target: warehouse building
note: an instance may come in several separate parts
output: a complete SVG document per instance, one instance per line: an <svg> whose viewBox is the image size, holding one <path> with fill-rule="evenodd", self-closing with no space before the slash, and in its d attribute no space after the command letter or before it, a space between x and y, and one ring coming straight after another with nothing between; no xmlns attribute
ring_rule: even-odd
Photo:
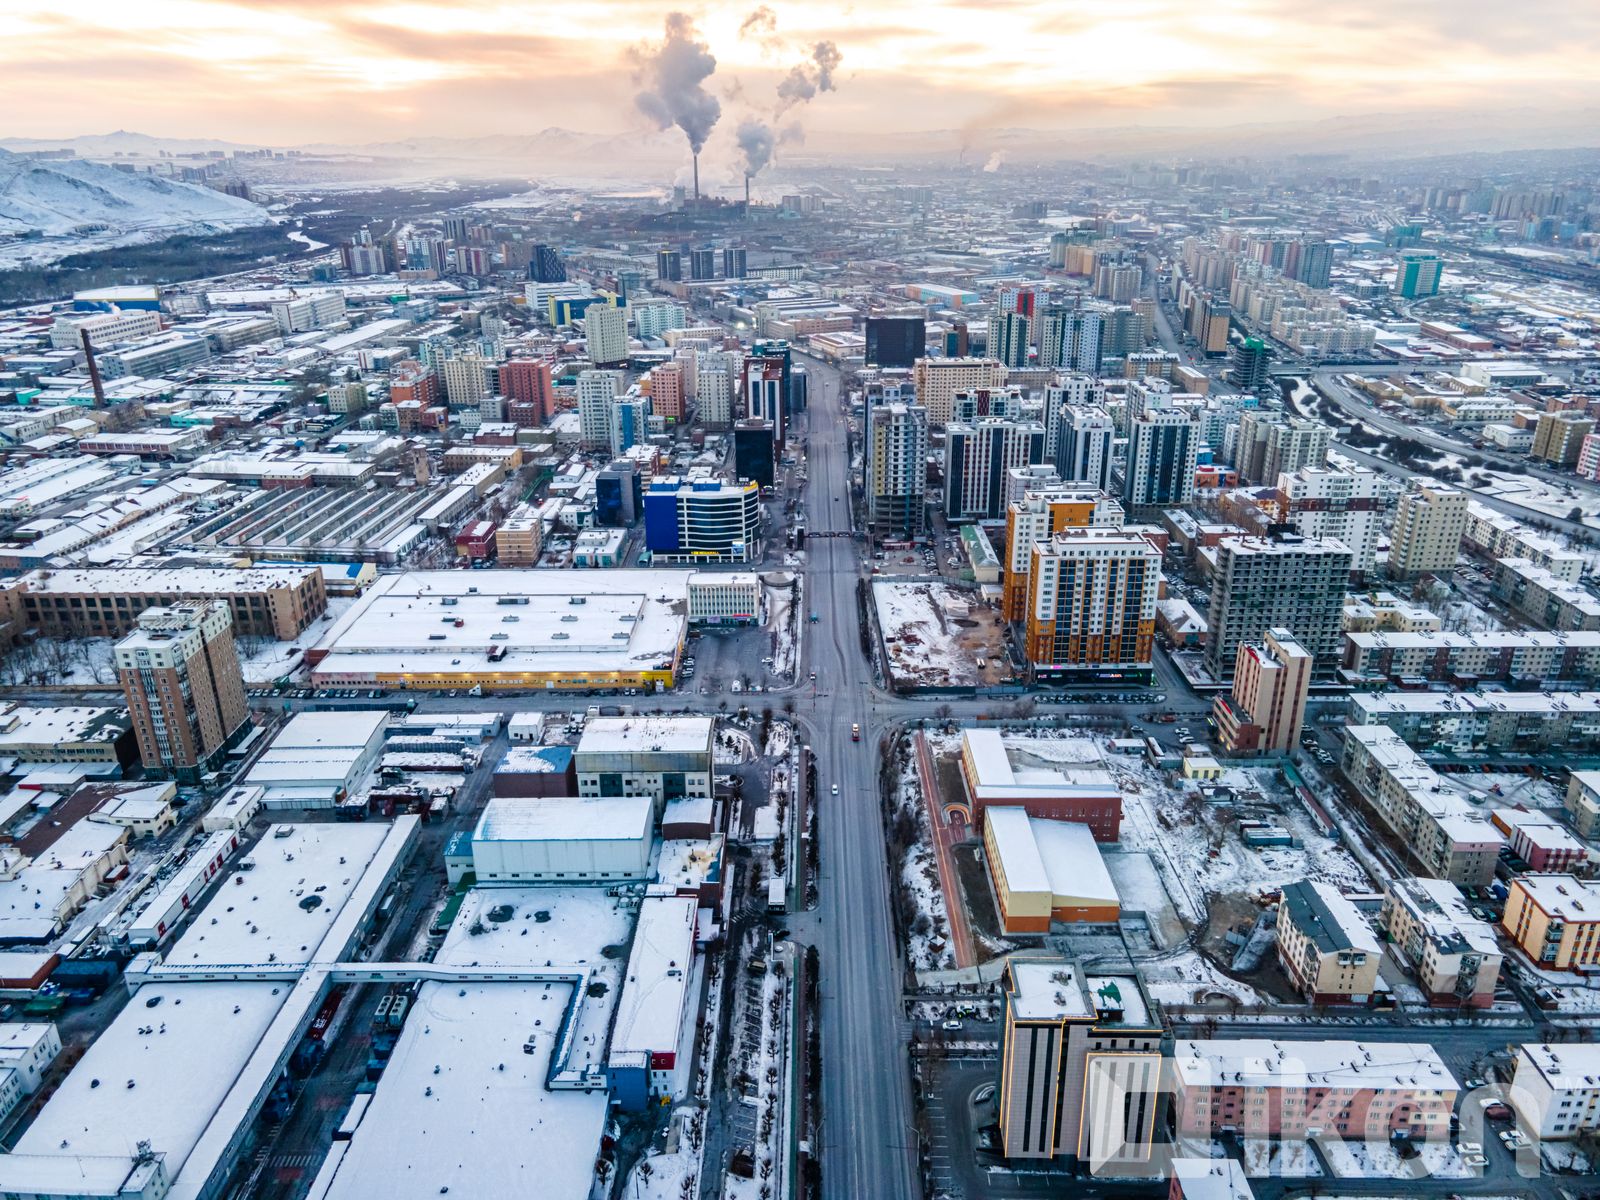
<svg viewBox="0 0 1600 1200"><path fill-rule="evenodd" d="M597 882L649 879L655 808L649 796L589 796L574 798L545 797L534 799L495 797L488 802L474 830L472 840L473 866L479 881L484 883Z"/></svg>
<svg viewBox="0 0 1600 1200"><path fill-rule="evenodd" d="M689 1086L693 1063L694 1014L698 998L695 946L698 900L693 896L647 896L641 904L610 1043L607 1069L613 1096L622 1109L641 1112L650 1100L666 1103L683 1098Z"/></svg>
<svg viewBox="0 0 1600 1200"><path fill-rule="evenodd" d="M997 805L984 810L984 846L1004 933L1045 933L1054 922L1115 924L1120 913L1120 900L1091 831L1083 824L1034 818L1022 807Z"/></svg>
<svg viewBox="0 0 1600 1200"><path fill-rule="evenodd" d="M687 628L687 589L690 572L621 569L578 575L569 572L502 570L412 572L382 577L306 655L318 687L391 687L435 690L480 687L486 691L654 688L672 686Z"/></svg>
<svg viewBox="0 0 1600 1200"><path fill-rule="evenodd" d="M341 710L334 712L301 712L291 719L251 768L243 783L262 789L261 808L331 808L351 794L374 771L381 756L389 714L384 711Z"/></svg>

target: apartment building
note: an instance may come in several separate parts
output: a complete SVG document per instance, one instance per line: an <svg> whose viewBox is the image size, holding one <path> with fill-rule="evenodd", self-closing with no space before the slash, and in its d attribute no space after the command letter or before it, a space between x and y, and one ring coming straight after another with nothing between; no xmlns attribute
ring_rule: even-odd
<svg viewBox="0 0 1600 1200"><path fill-rule="evenodd" d="M1459 633L1436 630L1416 632L1351 631L1347 615L1343 673L1351 682L1375 680L1444 682L1459 690L1485 683L1501 683L1523 688L1552 689L1556 684L1590 686L1600 681L1600 632L1498 631Z"/></svg>
<svg viewBox="0 0 1600 1200"><path fill-rule="evenodd" d="M627 309L612 304L596 303L589 306L584 313L584 329L586 349L591 362L598 366L614 365L624 362L629 357L629 342L627 328Z"/></svg>
<svg viewBox="0 0 1600 1200"><path fill-rule="evenodd" d="M972 424L956 423L947 425L944 482L944 512L948 521L997 520L1005 516L1005 488L1010 470L1044 462L1044 428L1036 422L985 419Z"/></svg>
<svg viewBox="0 0 1600 1200"><path fill-rule="evenodd" d="M866 486L871 532L875 538L920 536L926 526L926 497L928 445L928 420L926 410L918 404L891 403L875 405L870 409L866 469Z"/></svg>
<svg viewBox="0 0 1600 1200"><path fill-rule="evenodd" d="M1312 1004L1366 1004L1375 992L1383 950L1364 916L1336 886L1322 882L1300 881L1284 886L1278 911L1277 948L1279 963L1293 986Z"/></svg>
<svg viewBox="0 0 1600 1200"><path fill-rule="evenodd" d="M463 354L444 359L439 365L447 401L451 409L476 408L491 394L488 379L489 360L478 354Z"/></svg>
<svg viewBox="0 0 1600 1200"><path fill-rule="evenodd" d="M1187 410L1170 406L1170 397L1162 395L1163 402L1150 407L1131 421L1122 495L1124 506L1135 520L1149 519L1168 508L1185 506L1192 502L1200 434L1198 420Z"/></svg>
<svg viewBox="0 0 1600 1200"><path fill-rule="evenodd" d="M1573 467L1577 464L1584 438L1595 429L1594 419L1579 410L1540 413L1535 427L1530 457L1558 466Z"/></svg>
<svg viewBox="0 0 1600 1200"><path fill-rule="evenodd" d="M1600 882L1583 880L1571 874L1529 874L1513 877L1502 916L1501 929L1540 969L1589 973L1600 964Z"/></svg>
<svg viewBox="0 0 1600 1200"><path fill-rule="evenodd" d="M496 557L502 567L531 567L537 564L542 552L543 522L531 506L522 505L517 508L498 525L495 532Z"/></svg>
<svg viewBox="0 0 1600 1200"><path fill-rule="evenodd" d="M1466 526L1469 501L1467 493L1444 484L1415 484L1400 496L1391 533L1388 572L1396 578L1407 579L1426 573L1448 573L1455 568Z"/></svg>
<svg viewBox="0 0 1600 1200"><path fill-rule="evenodd" d="M1313 659L1286 628L1268 629L1261 643L1241 642L1235 661L1234 680L1230 694L1216 698L1213 708L1220 744L1230 754L1289 754L1297 744L1302 726L1311 678Z"/></svg>
<svg viewBox="0 0 1600 1200"><path fill-rule="evenodd" d="M1384 480L1376 472L1364 469L1342 470L1316 466L1306 466L1276 476L1279 517L1307 539L1338 540L1352 552L1352 570L1362 574L1374 568L1386 492Z"/></svg>
<svg viewBox="0 0 1600 1200"><path fill-rule="evenodd" d="M1386 1146L1393 1133L1404 1133L1416 1140L1443 1140L1449 1136L1449 1121L1460 1086L1430 1044L1328 1040L1282 1041L1259 1039L1179 1040L1173 1054L1176 1130L1180 1137L1207 1137L1223 1132L1297 1142L1318 1134L1355 1142L1376 1142Z"/></svg>
<svg viewBox="0 0 1600 1200"><path fill-rule="evenodd" d="M1023 651L1033 680L1062 682L1147 681L1150 677L1156 607L1161 584L1161 553L1145 538L1111 529L1067 529L1031 546Z"/></svg>
<svg viewBox="0 0 1600 1200"><path fill-rule="evenodd" d="M218 765L227 751L249 727L249 713L238 656L234 645L232 616L227 601L209 600L148 609L139 616L138 627L119 640L114 649L113 660L132 720L141 759L147 772L193 781Z"/></svg>
<svg viewBox="0 0 1600 1200"><path fill-rule="evenodd" d="M1016 623L1025 619L1033 546L1048 541L1057 533L1072 528L1098 528L1121 529L1123 522L1123 511L1119 502L1102 492L1064 487L1024 493L1022 499L1007 505L1002 609L1005 621Z"/></svg>
<svg viewBox="0 0 1600 1200"><path fill-rule="evenodd" d="M287 641L295 638L328 609L322 572L317 566L248 569L175 568L171 569L117 568L62 569L30 572L0 587L0 605L23 628L36 629L45 637L119 637L136 627L140 614L147 608L169 606L186 600L225 599L231 607L236 636L248 635Z"/></svg>
<svg viewBox="0 0 1600 1200"><path fill-rule="evenodd" d="M930 425L941 426L950 424L954 397L957 392L999 388L1005 384L1006 368L994 358L918 358L914 365L912 378L918 403L926 408Z"/></svg>
<svg viewBox="0 0 1600 1200"><path fill-rule="evenodd" d="M1353 725L1344 729L1343 773L1394 836L1394 841L1430 875L1464 887L1487 887L1493 880L1503 838L1481 811L1448 786L1394 731L1380 726Z"/></svg>
<svg viewBox="0 0 1600 1200"><path fill-rule="evenodd" d="M555 410L553 382L549 363L541 360L513 359L499 365L498 372L499 389L507 399L510 418L520 426L539 427L549 421Z"/></svg>
<svg viewBox="0 0 1600 1200"><path fill-rule="evenodd" d="M1475 692L1393 691L1352 693L1349 703L1352 723L1389 727L1407 744L1419 749L1461 754L1496 752L1536 753L1554 751L1585 753L1600 748L1600 692Z"/></svg>
<svg viewBox="0 0 1600 1200"><path fill-rule="evenodd" d="M1111 471L1116 422L1101 408L1080 406L1063 403L1052 407L1049 389L1046 402L1046 455L1062 480L1107 492L1111 491Z"/></svg>
<svg viewBox="0 0 1600 1200"><path fill-rule="evenodd" d="M1565 807L1578 834L1586 839L1600 835L1600 770L1571 771L1565 801Z"/></svg>
<svg viewBox="0 0 1600 1200"><path fill-rule="evenodd" d="M1518 1112L1519 1124L1540 1140L1565 1141L1600 1130L1600 1045L1564 1043L1553 1045L1545 1043L1526 1043L1518 1048L1509 1100Z"/></svg>
<svg viewBox="0 0 1600 1200"><path fill-rule="evenodd" d="M1484 1009L1492 1004L1503 959L1492 925L1472 915L1469 905L1459 888L1446 880L1422 877L1403 877L1390 880L1378 921L1396 957L1415 972L1416 982L1431 1004Z"/></svg>
<svg viewBox="0 0 1600 1200"><path fill-rule="evenodd" d="M1600 598L1579 583L1569 582L1525 559L1508 558L1497 561L1491 592L1521 617L1546 629L1561 631L1600 631Z"/></svg>
<svg viewBox="0 0 1600 1200"><path fill-rule="evenodd" d="M1477 501L1468 504L1468 517L1463 539L1464 546L1489 559L1517 558L1527 560L1569 583L1576 583L1585 573L1587 560L1584 555L1567 549L1550 536L1540 533L1512 517L1501 513Z"/></svg>
<svg viewBox="0 0 1600 1200"><path fill-rule="evenodd" d="M1315 678L1331 678L1339 664L1342 637L1341 614L1353 560L1352 552L1340 542L1303 538L1290 533L1269 538L1229 537L1217 544L1208 615L1209 637L1204 662L1215 679L1231 681L1241 642L1258 638L1265 629L1285 628L1311 657Z"/></svg>
<svg viewBox="0 0 1600 1200"><path fill-rule="evenodd" d="M593 450L609 449L613 437L614 411L617 401L618 376L613 371L587 370L579 373L576 383L577 398L580 426L580 443L583 448Z"/></svg>
<svg viewBox="0 0 1600 1200"><path fill-rule="evenodd" d="M998 1093L1001 1152L1007 1159L1046 1159L1063 1156L1106 1164L1145 1162L1149 1158L1158 1108L1164 1030L1136 974L1091 974L1070 958L1012 958L1008 960L1001 982L1005 1008Z"/></svg>
<svg viewBox="0 0 1600 1200"><path fill-rule="evenodd" d="M1291 474L1307 467L1320 468L1325 464L1332 433L1331 428L1321 422L1288 416L1282 412L1270 410L1254 410L1241 413L1235 445L1234 464L1243 482L1272 485L1282 474Z"/></svg>

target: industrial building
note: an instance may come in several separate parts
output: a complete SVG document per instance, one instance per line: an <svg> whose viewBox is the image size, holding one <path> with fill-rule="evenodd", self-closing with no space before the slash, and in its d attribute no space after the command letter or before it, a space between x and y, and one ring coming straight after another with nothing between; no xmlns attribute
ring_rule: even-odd
<svg viewBox="0 0 1600 1200"><path fill-rule="evenodd" d="M573 756L579 794L588 797L648 796L653 802L658 820L666 804L681 798L711 798L714 767L713 743L715 726L713 717L632 716L594 718L587 723Z"/></svg>
<svg viewBox="0 0 1600 1200"><path fill-rule="evenodd" d="M647 796L608 796L515 798L497 796L488 802L472 834L473 865L478 879L482 883L595 882L648 879L656 807Z"/></svg>
<svg viewBox="0 0 1600 1200"><path fill-rule="evenodd" d="M344 710L332 712L301 712L293 717L252 765L243 782L247 786L261 788L260 806L265 809L286 808L331 808L350 795L375 769L381 756L389 714L385 711Z"/></svg>
<svg viewBox="0 0 1600 1200"><path fill-rule="evenodd" d="M371 686L441 689L481 687L490 690L654 688L672 686L686 630L689 571L617 569L582 575L565 572L498 570L413 572L382 577L307 654L315 686Z"/></svg>

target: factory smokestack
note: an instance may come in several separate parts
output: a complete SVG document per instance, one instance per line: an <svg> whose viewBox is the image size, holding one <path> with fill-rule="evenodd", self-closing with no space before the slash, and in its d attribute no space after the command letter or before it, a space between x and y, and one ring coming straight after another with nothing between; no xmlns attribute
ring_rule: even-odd
<svg viewBox="0 0 1600 1200"><path fill-rule="evenodd" d="M105 396L103 384L89 330L83 327L80 331L81 344L85 354L88 372L94 399L95 409L105 408Z"/></svg>
<svg viewBox="0 0 1600 1200"><path fill-rule="evenodd" d="M747 213L750 205L750 175L746 174L744 179L745 189L745 202Z"/></svg>
<svg viewBox="0 0 1600 1200"><path fill-rule="evenodd" d="M698 170L698 153L696 152L693 156L694 199L698 202L700 198L700 192Z"/></svg>

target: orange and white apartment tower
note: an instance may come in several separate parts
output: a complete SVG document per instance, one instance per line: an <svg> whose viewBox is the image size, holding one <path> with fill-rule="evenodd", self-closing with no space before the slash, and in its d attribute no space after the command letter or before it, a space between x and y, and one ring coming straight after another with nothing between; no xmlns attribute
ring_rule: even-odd
<svg viewBox="0 0 1600 1200"><path fill-rule="evenodd" d="M1025 618L1024 653L1035 681L1126 681L1149 680L1157 603L1161 581L1161 553L1142 536L1109 529L1070 529L1032 547Z"/></svg>
<svg viewBox="0 0 1600 1200"><path fill-rule="evenodd" d="M1123 523L1123 511L1119 502L1102 492L1093 489L1071 488L1026 493L1022 499L1009 505L1006 516L1005 551L1002 609L1006 622L1021 623L1026 615L1032 551L1036 544L1049 541L1056 533L1073 528L1105 528L1120 529Z"/></svg>

